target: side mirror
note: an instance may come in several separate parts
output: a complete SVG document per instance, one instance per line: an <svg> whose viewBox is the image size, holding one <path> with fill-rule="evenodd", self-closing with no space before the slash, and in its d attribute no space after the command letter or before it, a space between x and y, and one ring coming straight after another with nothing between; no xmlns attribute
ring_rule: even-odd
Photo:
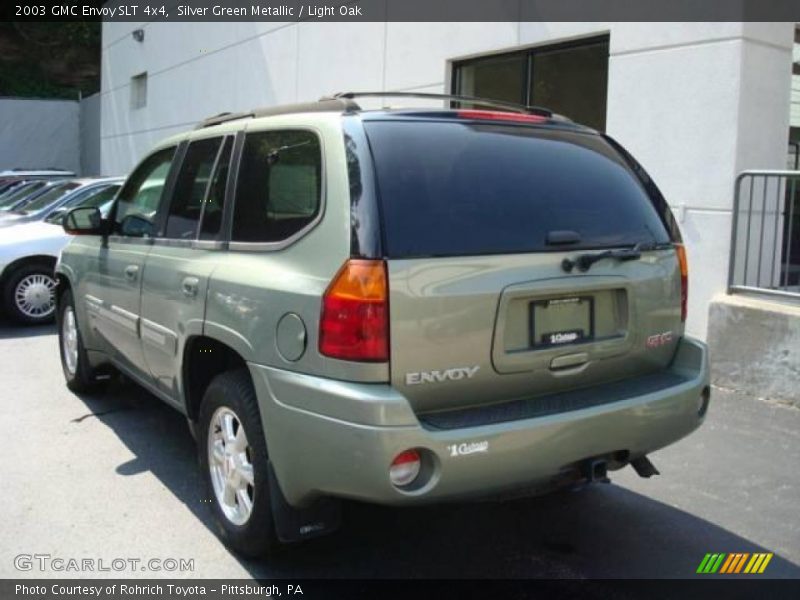
<svg viewBox="0 0 800 600"><path fill-rule="evenodd" d="M66 233L73 235L105 235L105 225L100 210L96 207L78 207L68 211L63 217L62 225Z"/></svg>

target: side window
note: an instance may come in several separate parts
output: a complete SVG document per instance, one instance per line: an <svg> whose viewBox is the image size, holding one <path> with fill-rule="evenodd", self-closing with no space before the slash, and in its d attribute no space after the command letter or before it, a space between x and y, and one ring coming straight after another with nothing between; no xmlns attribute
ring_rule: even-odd
<svg viewBox="0 0 800 600"><path fill-rule="evenodd" d="M154 235L154 221L160 202L174 154L176 149L172 147L157 152L147 158L129 178L118 195L115 218L115 231L122 235L141 237Z"/></svg>
<svg viewBox="0 0 800 600"><path fill-rule="evenodd" d="M232 233L232 240L244 242L275 242L284 240L301 230L313 221L320 209L322 167L321 146L317 136L309 131L288 130L250 133L246 136L241 161L237 184Z"/></svg>
<svg viewBox="0 0 800 600"><path fill-rule="evenodd" d="M222 138L200 140L193 142L188 147L176 180L165 228L164 237L168 238L192 240L196 238L204 201Z"/></svg>
<svg viewBox="0 0 800 600"><path fill-rule="evenodd" d="M221 231L226 188L233 143L233 137L228 136L224 142L204 205L202 213L202 220L199 237L202 240L216 240Z"/></svg>

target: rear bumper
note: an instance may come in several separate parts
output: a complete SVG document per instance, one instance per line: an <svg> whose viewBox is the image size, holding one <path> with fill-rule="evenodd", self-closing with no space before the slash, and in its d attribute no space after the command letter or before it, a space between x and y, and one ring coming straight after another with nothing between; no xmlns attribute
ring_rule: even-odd
<svg viewBox="0 0 800 600"><path fill-rule="evenodd" d="M250 364L267 437L269 453L284 495L291 504L299 507L321 496L350 498L384 504L401 505L488 494L523 486L546 484L587 458L626 452L630 460L661 448L689 434L702 423L705 411L699 411L701 394L709 383L707 348L699 341L683 338L670 369L670 385L637 395L626 394L622 400L532 418L440 430L421 424L404 398L387 384L359 384L336 381ZM416 489L400 491L389 482L388 467L397 453L410 448L426 449L425 484Z"/></svg>

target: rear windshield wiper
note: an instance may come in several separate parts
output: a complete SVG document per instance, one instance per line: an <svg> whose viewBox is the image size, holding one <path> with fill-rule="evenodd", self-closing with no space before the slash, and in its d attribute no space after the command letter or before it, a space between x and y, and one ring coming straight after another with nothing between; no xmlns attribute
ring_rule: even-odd
<svg viewBox="0 0 800 600"><path fill-rule="evenodd" d="M580 272L587 272L594 263L607 258L622 261L638 260L641 256L642 252L655 250L666 249L674 246L671 242L662 243L658 242L649 242L645 243L639 243L631 248L608 250L592 254L581 254L574 259L566 258L562 261L562 269L569 274L576 266Z"/></svg>

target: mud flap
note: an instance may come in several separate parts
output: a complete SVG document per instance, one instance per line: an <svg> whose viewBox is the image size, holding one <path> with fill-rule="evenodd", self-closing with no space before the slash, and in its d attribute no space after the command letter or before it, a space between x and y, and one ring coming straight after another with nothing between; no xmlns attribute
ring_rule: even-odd
<svg viewBox="0 0 800 600"><path fill-rule="evenodd" d="M324 498L305 508L295 508L288 503L281 490L270 461L269 466L269 485L274 524L277 537L282 542L286 543L297 542L329 534L337 530L341 524L341 501L331 498Z"/></svg>
<svg viewBox="0 0 800 600"><path fill-rule="evenodd" d="M639 476L645 478L649 478L654 475L660 475L660 473L650 461L647 456L641 456L630 462L631 465Z"/></svg>

